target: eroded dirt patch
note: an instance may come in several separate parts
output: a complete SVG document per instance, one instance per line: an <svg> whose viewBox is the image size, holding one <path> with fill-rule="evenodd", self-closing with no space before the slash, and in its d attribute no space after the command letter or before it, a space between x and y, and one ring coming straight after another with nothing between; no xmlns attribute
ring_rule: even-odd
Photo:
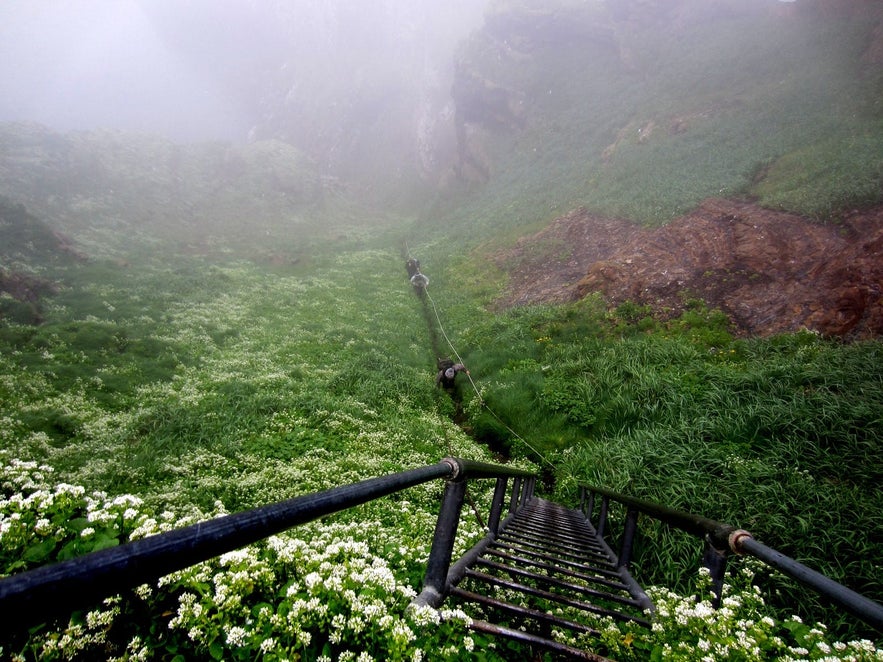
<svg viewBox="0 0 883 662"><path fill-rule="evenodd" d="M678 316L689 298L700 298L729 315L737 332L743 335L768 335L807 328L828 335L852 338L878 337L883 334L883 206L846 214L838 224L820 224L793 214L768 210L746 201L710 198L689 214L657 229L645 229L625 220L600 217L579 208L559 218L542 231L519 240L512 249L496 253L491 258L510 275L508 289L496 303L501 308L534 303L563 303L600 291L612 306L628 301L650 306L661 316Z"/></svg>

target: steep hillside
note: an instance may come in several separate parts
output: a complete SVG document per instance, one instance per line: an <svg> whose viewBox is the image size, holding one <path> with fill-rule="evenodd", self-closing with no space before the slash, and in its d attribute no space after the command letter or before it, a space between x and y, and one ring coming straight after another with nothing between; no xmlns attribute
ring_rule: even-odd
<svg viewBox="0 0 883 662"><path fill-rule="evenodd" d="M762 205L825 220L842 210L878 203L883 195L883 80L880 63L883 10L877 2L832 3L806 0L789 7L777 2L697 2L545 3L524 1L495 2L484 26L460 50L454 87L460 160L454 181L468 182L469 205L454 212L439 207L436 212L471 230L536 226L580 206L601 214L657 225L688 212L708 197L752 196Z"/></svg>
<svg viewBox="0 0 883 662"><path fill-rule="evenodd" d="M883 6L870 2L699 2L543 3L526 1L493 2L484 26L461 50L454 89L459 146L458 180L469 182L466 206L449 215L465 235L494 236L490 258L510 279L496 306L570 301L599 292L612 307L630 300L663 317L678 316L691 299L725 311L739 334L766 335L808 328L825 334L854 338L880 335L883 325L879 240L883 227L879 208L883 194Z"/></svg>
<svg viewBox="0 0 883 662"><path fill-rule="evenodd" d="M692 212L658 229L644 229L624 220L599 217L581 209L561 217L536 234L519 239L514 248L496 253L492 258L510 276L506 292L496 303L501 306L573 301L598 291L613 305L634 302L661 318L679 317L695 298L727 313L740 335L766 335L810 329L827 335L854 338L883 336L883 207L849 213L839 225L821 225L796 215L763 209L756 204L711 198Z"/></svg>
<svg viewBox="0 0 883 662"><path fill-rule="evenodd" d="M79 132L62 135L36 124L0 124L0 194L21 203L56 230L64 230L90 255L114 255L138 245L189 252L221 251L238 242L254 247L297 246L296 231L305 224L307 215L334 198L337 182L321 182L310 160L292 146L274 139L239 147L222 143L180 145L152 136L107 131Z"/></svg>
<svg viewBox="0 0 883 662"><path fill-rule="evenodd" d="M52 276L46 272L53 267L69 265L83 259L65 236L52 230L44 223L32 215L22 206L0 196L0 320L29 324L42 321L41 301L43 297L57 292Z"/></svg>

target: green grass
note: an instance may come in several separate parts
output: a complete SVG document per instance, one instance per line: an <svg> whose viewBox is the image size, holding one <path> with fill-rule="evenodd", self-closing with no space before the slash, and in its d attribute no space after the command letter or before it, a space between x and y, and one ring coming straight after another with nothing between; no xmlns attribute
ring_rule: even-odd
<svg viewBox="0 0 883 662"><path fill-rule="evenodd" d="M597 213L625 217L647 225L661 225L712 196L755 196L762 205L789 210L822 220L836 219L840 211L881 202L881 78L859 61L870 29L862 20L826 19L805 15L790 20L771 17L732 17L704 23L701 30L631 29L620 34L635 66L624 67L617 52L581 43L546 46L532 50L530 60L502 73L496 52L476 39L465 53L470 66L483 75L524 93L525 127L519 132L491 134L488 143L493 164L491 180L484 186L462 191L455 207L438 202L433 217L444 216L455 231L487 237L535 226L582 205Z"/></svg>
<svg viewBox="0 0 883 662"><path fill-rule="evenodd" d="M464 397L476 438L556 468L556 498L575 504L577 483L603 486L746 528L761 541L879 601L883 595L873 541L881 535L883 504L875 487L883 477L879 456L883 434L883 355L879 341L844 344L807 332L764 339L736 340L728 333L726 317L694 301L678 320L656 321L642 308L629 303L609 312L598 300L590 299L571 306L523 308L495 315L479 314L465 306L450 305L447 325L463 331L457 340L481 392L481 401L466 388ZM636 562L642 581L684 588L699 555L697 541L648 526ZM821 606L789 583L775 577L764 586L770 603L810 618ZM836 610L824 612L829 622L844 625L843 615ZM434 291L437 299L455 302L454 290Z"/></svg>
<svg viewBox="0 0 883 662"><path fill-rule="evenodd" d="M631 302L611 310L596 296L571 305L492 312L487 307L504 285L504 275L481 256L577 205L651 224L661 224L710 195L749 194L766 204L830 221L852 206L879 203L881 187L879 77L856 78L854 50L867 27L846 22L752 23L742 19L715 23L693 40L673 39L670 33L631 35L644 74L623 71L615 54L571 48L539 50L530 66L508 74L530 99L523 133L490 137L497 166L487 186L440 195L418 221L377 213L343 191L287 215L275 197L255 211L258 226L243 224L223 206L241 210L248 195L215 199L220 218L206 238L197 224L171 234L172 216L127 246L118 227L76 219L71 226L88 247L113 236L98 256L125 254L128 259L56 264L43 270L61 286L45 303L42 326L0 321L0 441L6 457L34 460L53 466L58 481L142 497L148 511L201 514L237 510L433 462L448 454L486 461L507 452L518 465L554 471L553 497L575 505L577 485L586 481L748 528L758 539L881 601L881 440L883 436L883 349L879 340L847 345L805 333L750 340L733 339L724 316L694 301L680 318L663 322ZM395 560L397 578L417 587L441 489L436 486L408 494L409 505L387 499L317 525L303 536L350 536ZM635 564L641 580L683 587L699 555L691 542L650 525L642 530ZM439 352L462 355L479 392L460 378L465 420L455 425L456 406L434 385L435 361L429 329L437 312L444 330ZM821 612L791 584L774 577L763 583L772 603L824 615L843 632L859 632L833 612ZM428 277L436 310L424 309L407 283L401 251L404 236ZM252 155L266 177L299 156L261 152ZM212 154L200 154L185 163L195 199L206 194L198 165ZM129 181L126 191L137 203L132 223L151 208ZM206 259L171 237L205 238ZM296 170L293 183L311 187L310 172Z"/></svg>
<svg viewBox="0 0 883 662"><path fill-rule="evenodd" d="M494 314L481 305L498 280L486 278L465 258L422 260L446 335L470 368L483 400L461 383L470 438L452 422L453 404L434 385L434 361L422 305L409 287L397 246L317 253L315 267L260 267L251 263L155 262L120 268L94 263L65 271L66 288L46 307L48 319L40 328L5 324L0 335L2 442L9 454L50 464L64 482L142 497L151 509L210 512L218 501L232 511L433 462L448 454L490 461L493 451L509 452L521 465L555 469L555 497L574 504L577 482L600 484L745 527L763 541L873 597L881 595L874 540L880 536L879 461L883 403L883 353L878 342L843 345L807 333L754 341L732 340L721 315L694 302L681 318L662 323L630 303L610 311L596 298L563 307L532 307ZM695 548L649 527L636 562L644 580L677 584L695 561ZM426 536L404 573L417 582L438 493L422 497ZM377 506L376 516L390 528L402 527L394 505ZM794 588L777 581L767 585L792 597ZM342 521L359 521L361 511L344 516Z"/></svg>

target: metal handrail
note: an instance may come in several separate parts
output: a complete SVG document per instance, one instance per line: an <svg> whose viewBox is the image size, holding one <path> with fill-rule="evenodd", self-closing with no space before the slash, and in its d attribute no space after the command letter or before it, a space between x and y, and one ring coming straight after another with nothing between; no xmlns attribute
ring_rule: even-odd
<svg viewBox="0 0 883 662"><path fill-rule="evenodd" d="M471 478L521 478L533 475L529 472L453 458L446 458L438 463L290 499L262 507L217 518L0 579L0 622L6 630L26 628L92 606L102 599L132 588L307 522L440 478L459 485Z"/></svg>
<svg viewBox="0 0 883 662"><path fill-rule="evenodd" d="M664 506L653 502L621 494L609 489L591 486L583 485L580 488L613 500L679 529L701 538L709 540L716 548L721 550L729 548L729 537L732 532L737 531L736 527L700 516Z"/></svg>
<svg viewBox="0 0 883 662"><path fill-rule="evenodd" d="M620 565L627 566L631 557L638 512L642 513L675 528L682 530L706 541L707 545L703 563L710 570L717 601L719 600L727 556L732 553L752 556L814 590L820 595L838 604L867 624L883 633L883 606L789 557L755 540L751 533L727 524L599 487L580 485L580 509L591 523L594 507L595 494L602 497L597 527L599 535L603 537L607 523L607 516L610 499L627 507L627 511L619 558Z"/></svg>
<svg viewBox="0 0 883 662"><path fill-rule="evenodd" d="M421 593L414 598L413 605L438 607L451 589L463 576L467 567L479 557L511 519L533 498L536 481L536 474L519 470L509 470L504 473L497 466L461 461L462 475L474 478L496 478L496 483L485 537L477 543L460 559L452 565L453 548L466 491L465 480L452 480L448 482L440 509ZM509 478L514 478L509 503L509 514L505 521L501 520Z"/></svg>

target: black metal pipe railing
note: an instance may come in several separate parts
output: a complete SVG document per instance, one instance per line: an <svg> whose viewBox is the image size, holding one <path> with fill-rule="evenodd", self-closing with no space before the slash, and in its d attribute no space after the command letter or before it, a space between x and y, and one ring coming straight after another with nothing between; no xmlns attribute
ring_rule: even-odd
<svg viewBox="0 0 883 662"><path fill-rule="evenodd" d="M448 487L465 484L465 479L532 474L491 465L450 458L446 458L439 463L291 499L255 509L217 518L172 531L137 540L115 547L0 579L0 621L5 629L30 627L94 605L104 598L158 579L163 576L209 559L301 524L440 478L450 480ZM455 535L456 523L450 525Z"/></svg>
<svg viewBox="0 0 883 662"><path fill-rule="evenodd" d="M431 549L422 591L413 601L416 605L438 607L454 584L460 581L468 568L486 549L518 511L531 500L536 482L536 475L526 471L459 460L461 471L447 484ZM454 564L451 564L454 544L466 489L465 479L484 479L495 478L496 482L492 501L487 534ZM513 479L509 503L509 516L501 523L502 505L505 501L509 478Z"/></svg>
<svg viewBox="0 0 883 662"><path fill-rule="evenodd" d="M608 489L589 486L580 486L580 508L591 524L596 493L602 497L596 530L602 536L608 523L610 501L617 502L628 508L619 553L619 565L627 567L632 555L638 512L707 541L702 563L710 571L717 602L719 603L727 557L730 553L751 555L816 591L820 595L837 604L879 631L883 633L883 606L792 559L756 541L750 533L727 524L618 493Z"/></svg>
<svg viewBox="0 0 883 662"><path fill-rule="evenodd" d="M737 529L730 525L718 522L707 518L664 506L656 503L624 495L608 489L591 486L581 486L581 490L586 490L589 494L587 512L591 513L595 494L600 495L603 501L612 499L619 503L632 508L674 527L694 535L708 540L719 549L729 549L729 535ZM604 516L606 521L606 506L602 506L604 510Z"/></svg>
<svg viewBox="0 0 883 662"><path fill-rule="evenodd" d="M749 534L738 538L735 544L737 552L753 556L815 590L819 594L837 603L851 613L879 631L883 633L883 605L876 603L810 568L753 539Z"/></svg>

